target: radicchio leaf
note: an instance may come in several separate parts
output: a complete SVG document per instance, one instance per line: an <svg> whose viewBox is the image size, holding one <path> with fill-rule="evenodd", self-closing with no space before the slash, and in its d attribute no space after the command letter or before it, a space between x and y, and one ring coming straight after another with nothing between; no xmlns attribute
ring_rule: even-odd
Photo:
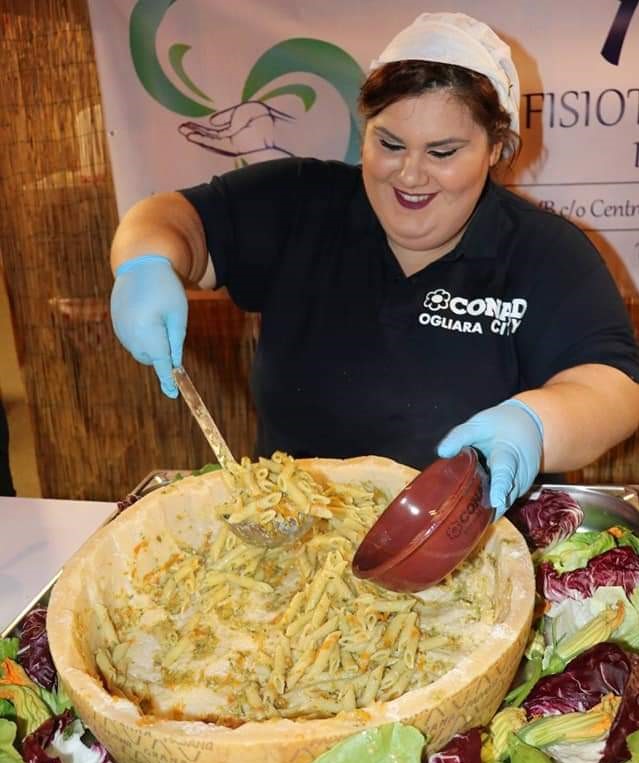
<svg viewBox="0 0 639 763"><path fill-rule="evenodd" d="M97 763L115 763L107 750L100 742L97 741L92 744L90 748L92 752L98 753L100 756Z"/></svg>
<svg viewBox="0 0 639 763"><path fill-rule="evenodd" d="M22 742L22 754L26 763L61 763L59 757L50 757L45 751L58 731L62 731L74 721L75 717L71 710L67 710L61 715L52 717L43 723L35 731L24 738Z"/></svg>
<svg viewBox="0 0 639 763"><path fill-rule="evenodd" d="M94 735L88 727L83 736L83 740L93 754L94 753L97 757L96 763L114 763L108 751L104 746Z"/></svg>
<svg viewBox="0 0 639 763"><path fill-rule="evenodd" d="M432 755L428 758L428 763L481 763L481 738L480 729L476 727L463 734L459 734L453 737L443 749Z"/></svg>
<svg viewBox="0 0 639 763"><path fill-rule="evenodd" d="M578 599L589 598L597 588L604 586L622 586L629 597L639 582L639 556L629 547L617 547L595 557L583 568L559 574L549 562L543 562L537 568L537 584L539 592L547 601L560 602L567 598Z"/></svg>
<svg viewBox="0 0 639 763"><path fill-rule="evenodd" d="M117 509L118 513L120 513L138 501L142 497L134 493L129 493L122 499L117 502Z"/></svg>
<svg viewBox="0 0 639 763"><path fill-rule="evenodd" d="M23 739L22 746L22 753L26 763L63 763L70 760L87 761L94 763L114 763L105 747L94 739L92 734L88 732L70 709L59 715L51 717L34 732ZM86 736L91 740L85 743ZM51 754L46 752L51 749Z"/></svg>
<svg viewBox="0 0 639 763"><path fill-rule="evenodd" d="M57 678L56 670L50 653L48 638L46 630L46 608L40 607L32 610L25 618L19 634L19 645L18 659L28 676L35 682L51 692L55 689Z"/></svg>
<svg viewBox="0 0 639 763"><path fill-rule="evenodd" d="M535 549L548 548L568 537L581 525L584 517L583 511L579 505L567 492L543 488L540 492L538 498L516 504L507 516L522 533L531 547Z"/></svg>
<svg viewBox="0 0 639 763"><path fill-rule="evenodd" d="M572 660L562 673L544 677L538 681L522 705L529 718L573 712L584 712L598 704L606 694L624 695L631 672L631 655L620 647L612 643L600 643L587 650Z"/></svg>
<svg viewBox="0 0 639 763"><path fill-rule="evenodd" d="M639 655L629 654L631 669L629 678L626 683L620 707L614 719L600 763L621 763L630 757L630 752L627 745L627 737L635 731L639 730Z"/></svg>

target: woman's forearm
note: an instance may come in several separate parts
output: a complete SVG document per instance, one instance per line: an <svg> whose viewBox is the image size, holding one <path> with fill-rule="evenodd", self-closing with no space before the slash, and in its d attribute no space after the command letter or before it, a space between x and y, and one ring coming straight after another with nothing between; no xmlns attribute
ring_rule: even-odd
<svg viewBox="0 0 639 763"><path fill-rule="evenodd" d="M593 461L612 447L631 435L639 427L639 385L622 372L612 367L599 364L590 364L572 368L557 374L541 388L526 391L515 396L531 407L541 418L544 428L544 444L542 462L542 471L555 472L582 468Z"/></svg>
<svg viewBox="0 0 639 763"><path fill-rule="evenodd" d="M111 266L113 271L125 261L144 254L158 254L168 257L177 273L189 282L196 283L202 278L206 269L208 258L204 230L200 219L194 208L179 192L169 192L151 196L135 204L125 215L117 228L111 249Z"/></svg>

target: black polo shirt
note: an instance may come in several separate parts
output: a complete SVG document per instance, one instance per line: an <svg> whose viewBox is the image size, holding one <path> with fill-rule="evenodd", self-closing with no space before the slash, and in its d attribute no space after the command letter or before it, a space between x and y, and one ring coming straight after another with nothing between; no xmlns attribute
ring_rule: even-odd
<svg viewBox="0 0 639 763"><path fill-rule="evenodd" d="M364 192L360 167L308 159L286 159L245 167L183 192L201 215L218 282L241 308L262 314L262 328L251 381L259 420L257 454L269 455L278 448L296 456L345 457L370 454L383 455L420 468L435 458L435 445L451 428L477 412L526 389L539 387L560 370L584 363L605 363L639 379L639 360L628 317L616 287L601 257L581 231L558 216L545 212L489 181L463 238L452 252L409 277L404 276Z"/></svg>

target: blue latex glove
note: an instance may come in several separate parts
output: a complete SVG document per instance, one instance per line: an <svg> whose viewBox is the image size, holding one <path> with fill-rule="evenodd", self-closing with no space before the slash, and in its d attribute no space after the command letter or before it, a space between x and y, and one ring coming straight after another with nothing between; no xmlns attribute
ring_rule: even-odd
<svg viewBox="0 0 639 763"><path fill-rule="evenodd" d="M495 519L501 517L517 498L530 488L540 468L543 443L543 425L538 415L524 403L516 399L510 399L494 407L481 411L462 424L452 429L438 445L437 450L439 457L453 457L465 446L472 446L481 452L486 459L490 477L490 502L496 511Z"/></svg>
<svg viewBox="0 0 639 763"><path fill-rule="evenodd" d="M150 254L137 257L123 263L115 270L116 277L111 296L111 314L114 331L118 339L137 361L146 365L152 365L160 381L162 390L167 397L175 398L179 395L172 376L172 368L181 365L188 313L188 304L184 288L167 257Z"/></svg>

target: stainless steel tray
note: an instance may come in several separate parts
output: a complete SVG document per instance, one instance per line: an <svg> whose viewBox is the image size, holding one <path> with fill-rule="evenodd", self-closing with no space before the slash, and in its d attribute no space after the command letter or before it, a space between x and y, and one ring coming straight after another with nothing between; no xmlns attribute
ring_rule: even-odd
<svg viewBox="0 0 639 763"><path fill-rule="evenodd" d="M187 470L159 470L150 472L133 490L132 494L141 497L154 490L165 486L181 476L187 476L190 472Z"/></svg>
<svg viewBox="0 0 639 763"><path fill-rule="evenodd" d="M536 497L542 488L561 490L570 494L581 506L584 511L584 521L579 530L603 530L618 524L624 525L639 535L639 486L574 485L545 483L533 486L529 494L530 499ZM187 476L191 473L187 470L156 470L149 473L131 492L121 503L122 508L126 507L127 502L131 502L153 491L169 484L181 476ZM39 606L46 606L52 588L61 573L59 571L38 595L14 620L0 635L0 637L7 637L15 634L30 611Z"/></svg>
<svg viewBox="0 0 639 763"><path fill-rule="evenodd" d="M639 535L639 494L635 486L612 486L552 484L534 485L528 496L532 498L537 496L542 487L564 491L573 497L582 508L584 512L584 520L579 531L596 530L601 531L620 523Z"/></svg>

